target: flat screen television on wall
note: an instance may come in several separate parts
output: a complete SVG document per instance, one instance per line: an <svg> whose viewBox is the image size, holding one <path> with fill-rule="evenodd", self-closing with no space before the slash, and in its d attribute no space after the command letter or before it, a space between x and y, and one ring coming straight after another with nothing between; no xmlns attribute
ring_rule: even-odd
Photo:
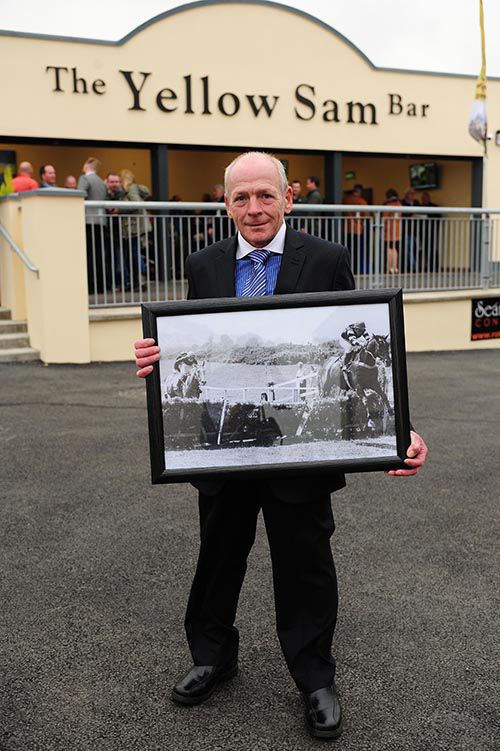
<svg viewBox="0 0 500 751"><path fill-rule="evenodd" d="M413 189L418 190L432 189L438 187L438 165L433 162L426 162L428 163L414 164L410 165L409 170L410 180L410 184Z"/></svg>

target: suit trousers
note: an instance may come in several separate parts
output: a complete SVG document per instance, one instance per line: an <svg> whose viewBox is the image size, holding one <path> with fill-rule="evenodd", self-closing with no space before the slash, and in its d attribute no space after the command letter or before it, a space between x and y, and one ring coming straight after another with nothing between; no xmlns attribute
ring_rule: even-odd
<svg viewBox="0 0 500 751"><path fill-rule="evenodd" d="M199 503L201 542L198 562L186 613L185 628L194 663L198 665L223 665L238 657L239 632L234 624L239 596L247 565L247 558L255 539L257 518L262 509L271 554L275 603L277 633L288 668L299 690L309 692L331 685L336 670L331 648L337 614L338 599L336 574L330 544L334 523L329 493L322 493L302 503L292 504L276 498L266 482L249 482L231 480L215 495L200 494Z"/></svg>

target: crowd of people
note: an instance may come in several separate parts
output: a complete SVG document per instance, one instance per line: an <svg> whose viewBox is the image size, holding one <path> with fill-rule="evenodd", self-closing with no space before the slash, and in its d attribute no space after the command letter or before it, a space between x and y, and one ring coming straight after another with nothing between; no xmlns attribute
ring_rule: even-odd
<svg viewBox="0 0 500 751"><path fill-rule="evenodd" d="M122 292L143 287L145 276L155 277L154 254L146 252L150 241L151 219L148 212L136 209L130 210L104 209L88 207L86 213L86 231L89 292L93 294L114 288ZM402 213L397 207L410 206L435 207L429 192L423 191L418 201L414 189L408 188L400 199L397 189L391 188L386 191L385 205L395 208L382 216L384 253L379 270L391 273L410 273L418 271L435 271L439 269L437 215ZM352 206L352 211L345 212L336 237L328 214L318 215L299 208L305 205L322 205L324 201L319 177L311 174L305 181L305 191L300 179L293 179L290 184L292 190L294 226L301 231L340 241L350 249L353 273L364 274L374 271L374 259L370 257L368 242L370 213L363 208L368 206L367 193L359 183L343 195L343 204ZM49 162L39 167L39 183L34 177L34 169L30 162L22 161L12 182L15 192L62 187L67 189L83 191L87 200L144 201L152 199L150 188L137 182L133 173L128 168L109 172L103 180L100 176L100 160L90 156L83 165L81 176L67 175L58 187L56 167ZM181 278L188 253L225 238L230 230L225 212L222 208L199 211L179 210L171 219L170 238L172 249L170 277ZM201 197L203 202L224 203L224 185L217 183ZM169 200L181 203L181 195L173 194Z"/></svg>
<svg viewBox="0 0 500 751"><path fill-rule="evenodd" d="M419 201L413 188L408 188L400 199L398 191L394 188L390 188L386 191L384 205L394 207L394 211L384 212L382 219L385 257L382 261L384 270L391 274L421 271L435 271L439 270L438 245L438 229L437 220L441 218L440 214L410 213L397 211L397 206L436 207L429 192L423 191ZM353 273L371 273L374 259L369 259L368 244L368 220L371 214L362 208L369 205L362 184L354 184L352 191L344 193L342 203L356 208L343 214L346 220L341 227L340 238L327 237L326 239L337 239L350 249ZM318 177L311 176L306 179L306 195L302 191L302 184L300 180L293 180L290 184L292 188L294 207L303 204L324 204L324 199L320 191L320 181ZM327 224L316 218L300 223L298 229L314 234L323 234ZM308 217L307 213L298 208L292 213L296 217ZM326 218L328 214L321 214Z"/></svg>
<svg viewBox="0 0 500 751"><path fill-rule="evenodd" d="M22 161L19 165L16 177L13 178L12 183L14 192L17 193L46 188L53 188L63 187L67 189L77 189L77 180L75 176L71 175L67 175L62 186L57 185L57 175L55 166L50 163L42 164L39 169L39 183L34 177L34 169L32 164L28 161Z"/></svg>
<svg viewBox="0 0 500 751"><path fill-rule="evenodd" d="M86 216L87 268L90 294L111 290L114 286L119 290L137 289L143 284L142 279L146 271L146 259L142 249L148 228L148 218L145 212L138 210L128 210L120 223L113 223L113 217L118 217L119 209L106 209L87 207ZM61 187L57 183L56 167L48 162L39 168L39 182L35 181L33 166L29 161L22 161L19 165L16 177L12 181L16 193L39 189L53 189L62 187L66 189L84 191L86 200L106 201L144 201L152 198L148 187L137 182L133 173L128 169L109 172L103 180L99 174L101 163L96 157L89 157L82 166L82 172L78 179L73 175L66 176Z"/></svg>

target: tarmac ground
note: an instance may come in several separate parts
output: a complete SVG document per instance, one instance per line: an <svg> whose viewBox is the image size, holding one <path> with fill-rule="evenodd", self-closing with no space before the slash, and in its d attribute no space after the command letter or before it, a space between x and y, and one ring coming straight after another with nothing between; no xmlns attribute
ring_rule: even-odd
<svg viewBox="0 0 500 751"><path fill-rule="evenodd" d="M499 496L500 351L479 351L410 355L408 359L412 421L430 447L429 460L419 478L393 478L380 473L349 475L347 488L332 497L337 530L332 541L340 588L339 621L333 645L345 721L343 737L331 743L312 739L306 734L301 700L284 664L275 633L270 561L263 526L259 527L241 597L237 623L241 635L240 674L201 707L179 708L170 701L170 688L191 664L183 630L184 609L196 561L198 538L196 492L188 485L150 485L145 385L135 378L132 363L47 367L37 364L0 365L0 588L0 750L5 751L297 751L330 747L345 751L493 751L498 740L498 616L497 521Z"/></svg>

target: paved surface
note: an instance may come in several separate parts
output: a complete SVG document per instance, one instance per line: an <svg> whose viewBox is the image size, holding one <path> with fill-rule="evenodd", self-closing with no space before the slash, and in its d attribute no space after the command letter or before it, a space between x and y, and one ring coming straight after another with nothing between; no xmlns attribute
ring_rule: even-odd
<svg viewBox="0 0 500 751"><path fill-rule="evenodd" d="M170 687L190 663L181 625L197 549L196 495L189 486L150 486L144 386L134 379L132 364L45 368L36 364L0 366L0 490L1 647L0 746L1 751L198 751L298 751L328 747L328 743L309 739L304 730L301 703L281 658L275 633L269 555L262 526L251 558L238 616L242 638L240 675L206 705L190 709L175 707L169 700ZM332 745L343 751L491 751L498 736L494 706L499 692L495 648L499 631L493 602L499 588L495 565L495 515L499 497L500 351L409 356L413 422L428 441L432 455L421 478L404 480L379 474L351 475L348 488L333 498L337 529L333 543L341 594L340 618L335 640L339 685L345 711L345 735Z"/></svg>

